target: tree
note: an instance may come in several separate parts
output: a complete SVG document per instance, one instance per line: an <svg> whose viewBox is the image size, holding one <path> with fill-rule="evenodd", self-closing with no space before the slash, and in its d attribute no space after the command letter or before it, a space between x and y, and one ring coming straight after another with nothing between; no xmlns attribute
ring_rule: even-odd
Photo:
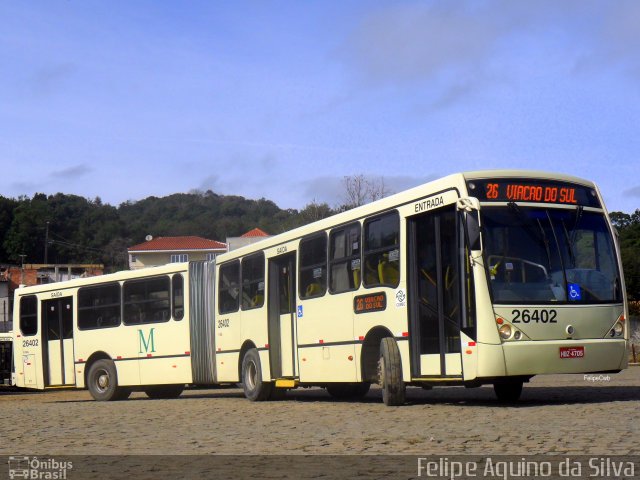
<svg viewBox="0 0 640 480"><path fill-rule="evenodd" d="M306 224L314 222L323 219L332 215L335 213L329 206L327 203L317 203L315 199L311 203L307 204L299 213L299 216L302 223L300 224Z"/></svg>
<svg viewBox="0 0 640 480"><path fill-rule="evenodd" d="M630 302L630 309L633 314L640 315L640 209L638 209L632 214L625 214L621 212L612 212L611 217L612 221L618 230L627 295Z"/></svg>
<svg viewBox="0 0 640 480"><path fill-rule="evenodd" d="M621 212L611 212L610 217L613 224L618 230L622 229L626 227L630 224L631 220L631 215Z"/></svg>
<svg viewBox="0 0 640 480"><path fill-rule="evenodd" d="M366 204L368 199L368 184L363 174L356 175L343 177L343 181L345 206L349 208L353 208Z"/></svg>
<svg viewBox="0 0 640 480"><path fill-rule="evenodd" d="M45 228L51 214L46 195L38 193L32 199L24 198L15 209L12 221L4 237L3 245L9 260L18 263L21 259L21 255L25 255L25 262L30 263L39 263L44 261Z"/></svg>
<svg viewBox="0 0 640 480"><path fill-rule="evenodd" d="M388 196L393 193L389 188L388 190L384 177L380 177L376 179L372 179L368 180L369 197L371 201L375 201Z"/></svg>
<svg viewBox="0 0 640 480"><path fill-rule="evenodd" d="M0 196L0 234L4 238L12 223L15 209L18 207L19 201ZM0 243L0 263L8 263L9 257L2 241Z"/></svg>
<svg viewBox="0 0 640 480"><path fill-rule="evenodd" d="M356 175L348 176L343 176L342 184L344 191L344 204L337 209L341 211L345 211L385 197L392 193L387 187L385 182L384 177L375 178L367 177L361 173Z"/></svg>

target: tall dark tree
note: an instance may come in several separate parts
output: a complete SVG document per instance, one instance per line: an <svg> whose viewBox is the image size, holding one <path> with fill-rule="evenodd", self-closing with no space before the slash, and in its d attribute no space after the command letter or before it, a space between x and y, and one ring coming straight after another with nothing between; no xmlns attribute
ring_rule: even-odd
<svg viewBox="0 0 640 480"><path fill-rule="evenodd" d="M631 303L630 306L633 314L640 315L640 209L637 209L633 214L627 214L620 212L611 212L612 221L619 231L619 235L624 275L628 297Z"/></svg>
<svg viewBox="0 0 640 480"><path fill-rule="evenodd" d="M51 218L51 211L46 194L35 194L33 199L21 198L18 205L15 209L12 221L4 237L3 245L9 261L19 263L23 254L26 263L42 263L44 259L44 254L46 223Z"/></svg>
<svg viewBox="0 0 640 480"><path fill-rule="evenodd" d="M3 239L12 224L15 209L16 209L20 201L13 199L11 199L0 196L0 233ZM7 263L9 260L9 256L4 245L4 241L0 241L0 263Z"/></svg>

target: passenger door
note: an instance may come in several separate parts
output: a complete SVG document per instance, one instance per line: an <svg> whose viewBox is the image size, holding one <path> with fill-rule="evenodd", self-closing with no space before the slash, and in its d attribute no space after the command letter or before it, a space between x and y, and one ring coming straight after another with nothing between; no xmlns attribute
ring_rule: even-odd
<svg viewBox="0 0 640 480"><path fill-rule="evenodd" d="M416 377L432 376L443 377L460 377L462 373L461 354L462 284L461 280L464 276L460 266L460 247L462 243L455 206L452 205L421 215L410 218L408 223L409 237L410 312L411 332L412 375Z"/></svg>
<svg viewBox="0 0 640 480"><path fill-rule="evenodd" d="M295 338L296 290L296 260L295 252L276 257L269 260L268 307L268 325L270 369L272 379L297 377Z"/></svg>
<svg viewBox="0 0 640 480"><path fill-rule="evenodd" d="M73 331L73 298L72 296L43 301L42 306L43 331L42 332L44 372L44 382L45 386L75 385Z"/></svg>

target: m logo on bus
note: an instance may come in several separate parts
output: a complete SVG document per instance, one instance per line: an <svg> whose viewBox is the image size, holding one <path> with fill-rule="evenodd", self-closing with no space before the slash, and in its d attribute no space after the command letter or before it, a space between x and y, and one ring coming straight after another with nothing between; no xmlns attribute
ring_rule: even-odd
<svg viewBox="0 0 640 480"><path fill-rule="evenodd" d="M144 333L141 329L138 329L139 337L139 354L146 353L155 353L154 332L155 328L151 328L147 338L145 338Z"/></svg>

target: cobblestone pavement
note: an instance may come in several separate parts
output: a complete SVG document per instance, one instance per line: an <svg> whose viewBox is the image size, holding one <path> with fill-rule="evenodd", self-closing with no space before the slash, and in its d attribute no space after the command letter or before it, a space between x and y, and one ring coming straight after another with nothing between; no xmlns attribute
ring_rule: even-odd
<svg viewBox="0 0 640 480"><path fill-rule="evenodd" d="M150 400L142 393L134 393L128 402L94 402L87 391L0 392L0 407L2 414L0 454L56 455L71 454L105 455L136 454L408 454L430 455L481 454L555 454L640 455L640 368L633 367L618 374L587 379L581 375L559 375L535 377L524 389L521 401L513 407L497 404L491 386L468 390L460 387L427 390L408 388L407 405L400 407L384 407L379 390L374 389L360 402L341 402L331 399L323 389L306 389L289 392L284 401L254 403L246 400L239 389L189 390L176 400Z"/></svg>

